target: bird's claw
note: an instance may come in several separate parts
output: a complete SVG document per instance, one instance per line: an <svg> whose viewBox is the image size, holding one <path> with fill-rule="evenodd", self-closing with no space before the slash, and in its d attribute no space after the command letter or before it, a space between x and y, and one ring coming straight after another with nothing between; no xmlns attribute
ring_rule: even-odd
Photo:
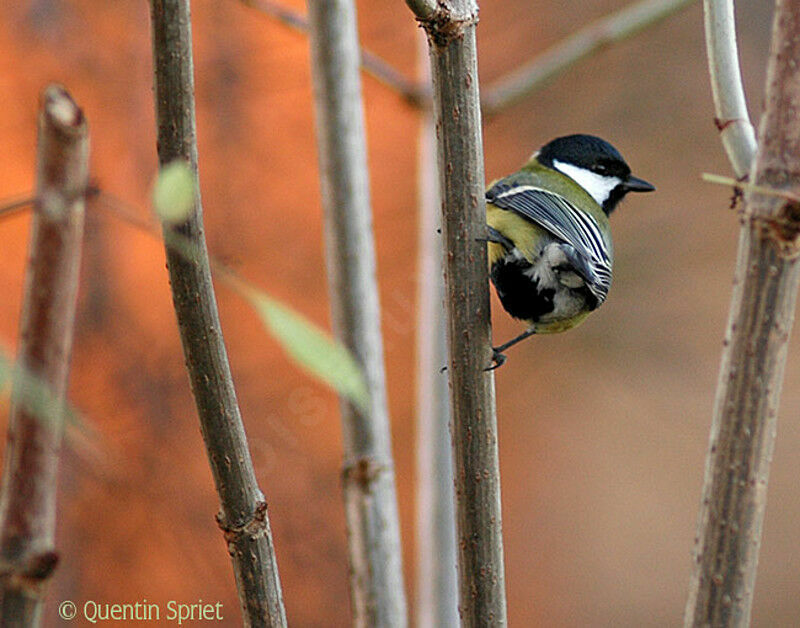
<svg viewBox="0 0 800 628"><path fill-rule="evenodd" d="M499 349L493 347L492 350L493 351L492 358L492 364L484 369L485 372L492 371L498 368L504 364L506 360L506 355L497 350Z"/></svg>

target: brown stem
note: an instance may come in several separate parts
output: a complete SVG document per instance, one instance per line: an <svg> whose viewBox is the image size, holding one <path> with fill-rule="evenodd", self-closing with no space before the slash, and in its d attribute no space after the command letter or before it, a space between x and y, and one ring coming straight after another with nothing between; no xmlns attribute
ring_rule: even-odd
<svg viewBox="0 0 800 628"><path fill-rule="evenodd" d="M774 444L781 387L800 274L798 235L800 231L800 205L796 201L751 190L747 192L728 328L724 344L696 542L695 561L685 619L686 626L745 626L749 624L765 508L768 476ZM800 85L800 0L777 0L771 49L767 70L766 106L760 127L758 147L750 179L757 185L798 194L800 185Z"/></svg>
<svg viewBox="0 0 800 628"><path fill-rule="evenodd" d="M428 2L408 2L412 9L419 10L418 19L428 33L434 89L434 109L438 147L448 325L449 368L459 567L459 611L463 626L506 625L506 606L501 514L500 482L493 374L483 370L491 363L491 339L486 245L481 242L486 233L483 160L475 30L478 8L475 0L452 0L448 3L440 2L432 15Z"/></svg>
<svg viewBox="0 0 800 628"><path fill-rule="evenodd" d="M164 228L172 229L188 240L196 254L188 258L169 244L170 234L165 232L166 252L174 305L188 371L210 464L221 505L217 520L224 534L232 560L245 626L286 626L286 621L265 499L257 482L236 397L217 309L205 239L203 234L202 207L198 187L192 212L184 223ZM177 159L184 159L197 172L197 152L189 0L151 0L159 163L163 166Z"/></svg>
<svg viewBox="0 0 800 628"><path fill-rule="evenodd" d="M12 404L0 499L0 575L1 580L0 626L31 626L40 624L45 586L59 558L54 547L57 477L63 430L63 402L66 391L73 333L84 215L84 197L88 182L88 127L82 112L62 86L52 85L43 91L39 121L36 200L31 228L30 253L21 320L18 368L12 393Z"/></svg>

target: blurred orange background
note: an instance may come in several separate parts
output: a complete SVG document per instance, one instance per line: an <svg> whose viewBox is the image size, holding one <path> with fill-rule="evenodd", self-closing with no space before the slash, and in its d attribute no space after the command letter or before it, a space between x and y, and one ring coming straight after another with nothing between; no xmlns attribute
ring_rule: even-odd
<svg viewBox="0 0 800 628"><path fill-rule="evenodd" d="M657 194L629 198L613 217L616 258L614 288L606 305L577 330L564 335L535 338L514 349L497 377L509 619L513 626L675 626L682 621L715 383L735 257L738 221L729 207L730 190L700 182L701 172L730 174L716 131L706 70L701 7L699 2L663 23L584 62L519 104L485 122L486 179L510 173L547 139L572 132L598 133L618 147L637 174L657 185ZM162 245L114 218L96 201L89 208L70 398L99 433L100 461L76 447L65 450L60 489L58 545L62 560L49 593L44 625L62 625L55 611L60 600L112 602L222 601L225 626L241 622L229 558L213 517L218 507L195 415L171 306ZM237 1L193 2L200 170L209 245L214 254L324 327L329 327L307 39ZM92 131L92 174L100 186L146 213L156 162L147 2L33 0L0 6L0 198L16 196L33 188L38 93L50 80L64 83L84 109ZM259 481L267 496L289 622L294 626L339 626L349 624L345 528L339 486L341 447L336 397L290 364L242 300L218 285L222 321ZM414 443L413 407L416 233L416 112L382 84L363 78L387 368L408 594L413 601ZM754 609L754 625L791 625L800 617L800 565L796 450L800 443L797 342L793 342L787 370ZM483 0L478 34L482 85L486 86L579 26L625 5L618 0L547 2ZM358 4L361 42L410 77L414 72L417 28L402 0ZM0 222L0 341L8 351L15 347L29 219L16 216ZM741 57L754 122L760 115L771 19L770 3L741 3L739 18ZM504 340L520 330L493 299L495 339ZM303 2L286 0L286 5L304 12Z"/></svg>

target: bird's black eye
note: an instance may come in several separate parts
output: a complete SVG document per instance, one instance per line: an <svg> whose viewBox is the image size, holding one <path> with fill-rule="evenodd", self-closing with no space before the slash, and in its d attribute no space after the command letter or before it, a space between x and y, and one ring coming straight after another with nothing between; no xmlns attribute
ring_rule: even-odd
<svg viewBox="0 0 800 628"><path fill-rule="evenodd" d="M597 164L599 165L595 165L592 169L595 173L603 175L606 175L608 172L608 168L606 165L602 164Z"/></svg>

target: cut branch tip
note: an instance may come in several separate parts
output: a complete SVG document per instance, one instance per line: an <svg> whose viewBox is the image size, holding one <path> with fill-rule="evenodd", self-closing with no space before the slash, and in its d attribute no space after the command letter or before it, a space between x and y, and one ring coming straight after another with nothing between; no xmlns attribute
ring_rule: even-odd
<svg viewBox="0 0 800 628"><path fill-rule="evenodd" d="M54 125L64 130L69 130L83 126L85 119L82 111L72 98L68 92L63 86L56 84L52 84L45 88L43 95L43 108L46 113Z"/></svg>

